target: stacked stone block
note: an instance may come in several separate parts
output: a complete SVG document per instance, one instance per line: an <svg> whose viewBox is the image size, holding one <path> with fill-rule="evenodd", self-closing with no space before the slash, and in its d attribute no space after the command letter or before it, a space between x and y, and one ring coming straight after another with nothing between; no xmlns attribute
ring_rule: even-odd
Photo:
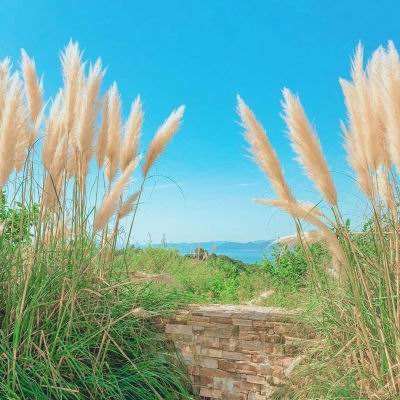
<svg viewBox="0 0 400 400"><path fill-rule="evenodd" d="M280 309L255 306L209 305L205 306L193 306L178 313L165 324L165 332L174 343L187 365L195 389L202 399L251 400L268 399L277 390L282 387L295 364L299 362L303 346L312 336L309 330L295 322L294 313Z"/></svg>

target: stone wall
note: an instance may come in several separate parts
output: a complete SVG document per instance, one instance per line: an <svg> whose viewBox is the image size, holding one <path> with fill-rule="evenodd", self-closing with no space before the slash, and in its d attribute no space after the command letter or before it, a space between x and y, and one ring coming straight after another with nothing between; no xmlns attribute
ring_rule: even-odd
<svg viewBox="0 0 400 400"><path fill-rule="evenodd" d="M306 328L294 322L293 313L281 309L252 306L209 305L205 306L194 306L181 311L166 323L165 328L166 334L175 344L186 363L195 389L202 399L250 400L269 399L272 394L281 389L294 366L301 360L301 351L305 343L312 335Z"/></svg>

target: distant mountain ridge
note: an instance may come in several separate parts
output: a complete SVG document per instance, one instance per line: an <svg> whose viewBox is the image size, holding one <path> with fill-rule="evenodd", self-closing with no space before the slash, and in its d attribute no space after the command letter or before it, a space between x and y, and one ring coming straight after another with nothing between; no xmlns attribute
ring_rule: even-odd
<svg viewBox="0 0 400 400"><path fill-rule="evenodd" d="M222 241L189 242L147 244L140 247L164 247L178 250L182 255L191 253L198 247L205 249L209 252L228 256L234 259L237 259L247 263L254 263L260 261L270 253L271 245L273 241L258 240L256 241L244 242Z"/></svg>

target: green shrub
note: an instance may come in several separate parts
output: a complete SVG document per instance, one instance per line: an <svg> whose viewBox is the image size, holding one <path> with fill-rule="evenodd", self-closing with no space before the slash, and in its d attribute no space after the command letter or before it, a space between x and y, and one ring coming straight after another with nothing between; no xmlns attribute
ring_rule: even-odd
<svg viewBox="0 0 400 400"><path fill-rule="evenodd" d="M39 208L37 204L25 204L17 201L14 207L10 207L7 203L7 199L4 192L0 190L0 221L1 229L0 242L1 244L14 247L18 244L25 243L29 243L33 236L31 230L38 222Z"/></svg>
<svg viewBox="0 0 400 400"><path fill-rule="evenodd" d="M279 287L280 289L295 290L305 286L310 277L309 264L304 248L300 245L290 246L278 244L274 246L271 257L264 259L262 264L267 272L275 287ZM326 248L321 243L315 243L309 246L309 251L315 263L317 264L325 265L328 256Z"/></svg>

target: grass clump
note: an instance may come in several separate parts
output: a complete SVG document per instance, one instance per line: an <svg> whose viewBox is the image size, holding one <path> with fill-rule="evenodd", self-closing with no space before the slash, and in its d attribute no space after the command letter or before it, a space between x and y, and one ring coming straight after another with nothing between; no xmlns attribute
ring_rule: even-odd
<svg viewBox="0 0 400 400"><path fill-rule="evenodd" d="M89 66L82 61L82 55L77 44L71 42L61 54L64 86L46 108L44 104L42 80L37 77L35 63L26 53L22 52L21 73L13 72L8 58L0 63L0 188L7 194L0 197L0 399L75 399L192 399L190 384L179 360L154 324L152 318L167 313L179 304L178 297L149 283L132 281L124 259L116 261L116 244L128 246L138 203L150 170L179 126L183 115L183 106L174 111L160 127L149 146L135 190L130 180L140 163L139 142L143 116L140 98L134 100L127 122L123 122L121 116L121 100L115 83L102 97L100 88L104 73L99 60ZM128 232L123 243L120 233L122 224Z"/></svg>
<svg viewBox="0 0 400 400"><path fill-rule="evenodd" d="M336 189L314 128L309 122L298 97L285 88L283 102L284 116L292 146L304 170L326 202L328 211L324 213L318 206L297 200L285 180L279 160L263 128L247 105L239 98L238 110L246 132L246 137L257 162L269 178L277 198L258 200L263 204L278 207L291 215L295 223L299 243L302 247L314 288L320 300L312 316L314 325L320 334L321 346L312 356L299 380L293 397L300 399L320 398L377 399L397 399L400 395L400 317L399 218L398 174L399 168L399 126L400 60L394 45L390 42L387 47L376 50L364 69L362 47L358 46L352 65L352 82L341 80L348 113L348 125L342 124L349 163L355 172L358 183L370 206L371 220L362 234L352 232L343 217ZM329 250L330 258L324 263L313 254L311 242L320 241ZM303 230L304 221L315 229L311 235ZM292 269L299 271L297 264L292 262Z"/></svg>

